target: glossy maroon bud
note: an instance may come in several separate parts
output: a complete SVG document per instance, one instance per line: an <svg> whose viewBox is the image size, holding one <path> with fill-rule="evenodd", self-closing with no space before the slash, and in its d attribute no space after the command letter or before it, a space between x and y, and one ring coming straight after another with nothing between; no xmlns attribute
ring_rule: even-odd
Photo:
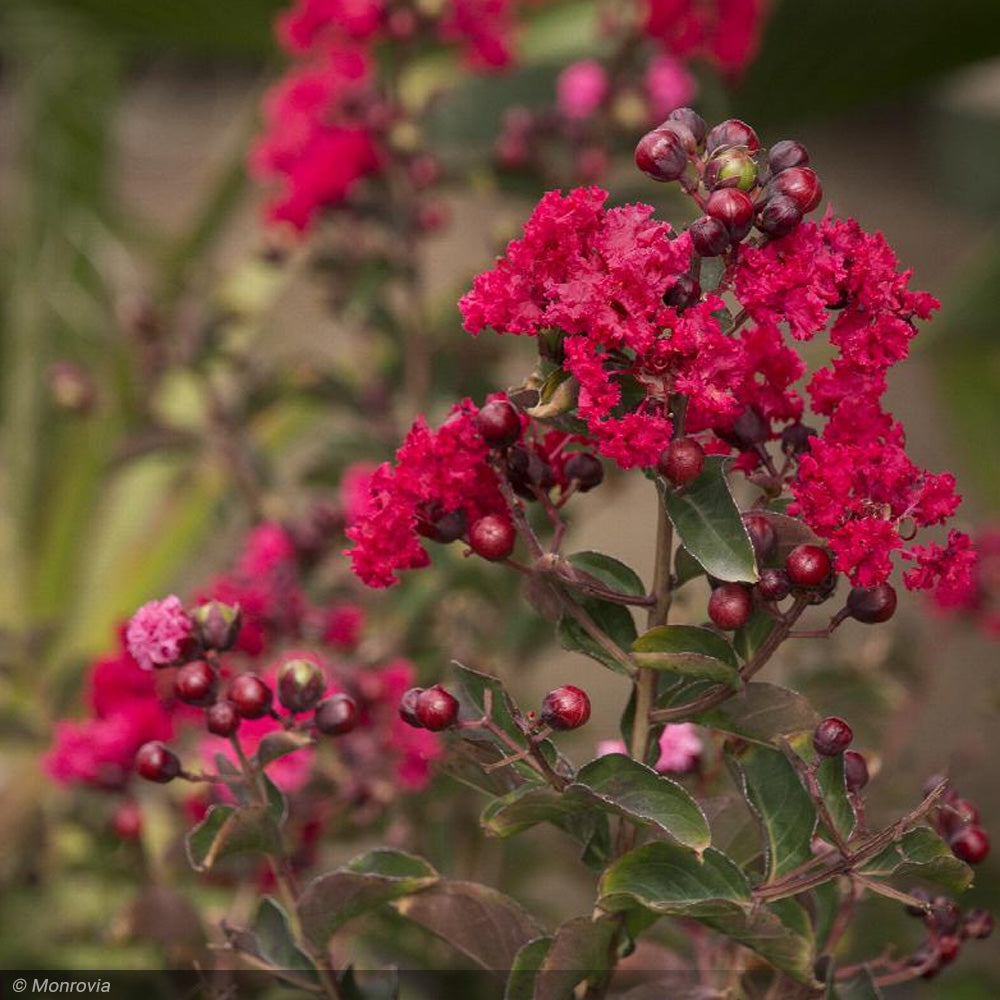
<svg viewBox="0 0 1000 1000"><path fill-rule="evenodd" d="M750 191L755 186L758 176L757 164L749 153L743 149L722 150L711 158L706 165L703 179L707 188L712 191L725 188L736 188L745 192Z"/></svg>
<svg viewBox="0 0 1000 1000"><path fill-rule="evenodd" d="M946 935L939 938L937 944L938 955L942 964L949 964L955 960L959 956L961 949L961 939L956 935Z"/></svg>
<svg viewBox="0 0 1000 1000"><path fill-rule="evenodd" d="M317 730L325 735L335 736L347 734L356 728L358 721L358 710L357 705L353 698L345 694L337 694L319 703L314 714L314 722Z"/></svg>
<svg viewBox="0 0 1000 1000"><path fill-rule="evenodd" d="M673 110L668 116L668 121L674 121L684 125L693 136L697 144L701 145L705 139L707 128L705 121L697 112L687 106Z"/></svg>
<svg viewBox="0 0 1000 1000"><path fill-rule="evenodd" d="M238 605L231 605L215 600L211 600L198 606L190 612L190 617L194 624L196 637L203 649L221 652L227 651L235 645L240 632L242 621L241 611Z"/></svg>
<svg viewBox="0 0 1000 1000"><path fill-rule="evenodd" d="M739 240L748 232L753 220L754 204L745 192L734 188L722 188L712 192L707 202L706 211L708 215L725 225L732 239Z"/></svg>
<svg viewBox="0 0 1000 1000"><path fill-rule="evenodd" d="M867 588L854 587L849 592L846 603L847 609L851 617L862 623L869 624L883 623L892 617L897 607L897 595L895 590L888 582Z"/></svg>
<svg viewBox="0 0 1000 1000"><path fill-rule="evenodd" d="M121 840L135 841L141 837L142 829L142 813L137 803L129 799L120 803L113 814L111 825L113 831Z"/></svg>
<svg viewBox="0 0 1000 1000"><path fill-rule="evenodd" d="M271 706L273 695L271 690L262 679L251 673L244 673L234 678L229 685L227 696L242 717L248 719L258 719L269 713Z"/></svg>
<svg viewBox="0 0 1000 1000"><path fill-rule="evenodd" d="M831 757L839 755L848 748L853 738L853 733L850 726L842 719L838 717L828 717L820 721L814 732L812 741L814 749L822 756Z"/></svg>
<svg viewBox="0 0 1000 1000"><path fill-rule="evenodd" d="M635 152L635 163L640 170L656 181L664 182L675 181L682 176L688 164L688 155L684 141L677 131L662 128L658 128L649 132L640 139Z"/></svg>
<svg viewBox="0 0 1000 1000"><path fill-rule="evenodd" d="M734 422L731 431L731 438L741 450L747 450L768 440L770 430L768 422L756 407L747 406Z"/></svg>
<svg viewBox="0 0 1000 1000"><path fill-rule="evenodd" d="M688 229L695 251L702 257L713 258L721 255L726 252L730 245L731 239L727 227L716 219L709 216L705 216L694 221Z"/></svg>
<svg viewBox="0 0 1000 1000"><path fill-rule="evenodd" d="M800 143L794 140L781 140L773 145L768 152L768 165L772 174L776 175L789 168L805 166L809 164L809 155L805 147Z"/></svg>
<svg viewBox="0 0 1000 1000"><path fill-rule="evenodd" d="M752 155L760 149L760 143L754 130L744 122L738 119L729 119L718 124L709 131L706 138L706 148L709 154L720 148L739 146L745 146Z"/></svg>
<svg viewBox="0 0 1000 1000"><path fill-rule="evenodd" d="M793 587L813 588L820 587L829 580L833 570L832 562L827 550L817 545L807 543L795 547L787 556L785 568Z"/></svg>
<svg viewBox="0 0 1000 1000"><path fill-rule="evenodd" d="M507 457L507 464L510 471L510 478L515 490L530 499L536 499L529 487L535 486L542 490L551 489L555 484L555 474L550 464L546 461L533 449L526 449L518 444L510 448Z"/></svg>
<svg viewBox="0 0 1000 1000"><path fill-rule="evenodd" d="M678 276L673 284L663 296L664 303L676 309L680 312L697 303L700 299L702 290L699 282L689 274L685 273Z"/></svg>
<svg viewBox="0 0 1000 1000"><path fill-rule="evenodd" d="M516 408L507 400L494 400L485 404L480 410L476 418L477 426L485 441L492 447L499 448L508 446L519 439L521 432L521 421Z"/></svg>
<svg viewBox="0 0 1000 1000"><path fill-rule="evenodd" d="M422 723L416 713L416 706L418 698L425 690L420 687L414 687L406 691L402 696L398 708L398 714L403 721L414 728L424 728Z"/></svg>
<svg viewBox="0 0 1000 1000"><path fill-rule="evenodd" d="M856 793L863 789L869 781L869 772L866 760L862 754L853 750L849 750L844 753L844 767L845 781L848 791Z"/></svg>
<svg viewBox="0 0 1000 1000"><path fill-rule="evenodd" d="M581 492L587 492L602 483L604 476L604 469L602 464L596 456L587 452L578 452L573 454L568 458L564 467L564 473L566 478L577 483L577 489Z"/></svg>
<svg viewBox="0 0 1000 1000"><path fill-rule="evenodd" d="M741 584L728 582L720 585L712 591L708 604L708 616L717 627L724 630L734 630L743 626L748 620L752 612L753 606L751 591Z"/></svg>
<svg viewBox="0 0 1000 1000"><path fill-rule="evenodd" d="M499 515L487 515L474 522L469 531L469 545L476 554L490 561L501 561L509 557L514 548L516 540L516 530L509 520Z"/></svg>
<svg viewBox="0 0 1000 1000"><path fill-rule="evenodd" d="M466 512L460 508L446 513L439 503L429 505L424 505L418 509L418 519L416 529L419 534L441 544L447 544L466 535L468 527Z"/></svg>
<svg viewBox="0 0 1000 1000"><path fill-rule="evenodd" d="M154 741L143 744L137 751L134 760L134 768L137 774L147 780L159 783L166 783L171 781L179 775L181 770L180 763L176 755L160 741Z"/></svg>
<svg viewBox="0 0 1000 1000"><path fill-rule="evenodd" d="M705 451L694 438L684 437L673 440L661 454L657 464L657 471L675 487L683 487L698 478L703 470L705 462Z"/></svg>
<svg viewBox="0 0 1000 1000"><path fill-rule="evenodd" d="M802 214L796 203L791 199L781 194L770 197L759 211L756 222L758 228L767 235L776 238L784 236L793 231L802 222Z"/></svg>
<svg viewBox="0 0 1000 1000"><path fill-rule="evenodd" d="M940 825L945 836L952 836L958 833L963 827L979 825L980 819L980 812L977 806L969 800L958 798L943 805L940 810Z"/></svg>
<svg viewBox="0 0 1000 1000"><path fill-rule="evenodd" d="M983 940L990 937L994 928L994 918L988 911L981 909L973 909L968 912L963 923L962 933L966 938Z"/></svg>
<svg viewBox="0 0 1000 1000"><path fill-rule="evenodd" d="M679 139L686 153L691 157L697 153L698 141L694 132L684 123L678 120L669 118L657 127L656 131L672 133Z"/></svg>
<svg viewBox="0 0 1000 1000"><path fill-rule="evenodd" d="M810 439L818 435L815 429L801 423L796 423L787 425L783 430L781 436L781 449L785 455L800 455L810 450Z"/></svg>
<svg viewBox="0 0 1000 1000"><path fill-rule="evenodd" d="M822 199L822 187L815 172L808 167L791 167L779 173L774 179L773 186L775 191L793 201L803 215L815 209Z"/></svg>
<svg viewBox="0 0 1000 1000"><path fill-rule="evenodd" d="M279 668L277 678L277 687L278 699L282 706L294 713L308 711L318 703L326 688L326 679L322 670L314 661L304 658L293 658L283 662Z"/></svg>
<svg viewBox="0 0 1000 1000"><path fill-rule="evenodd" d="M757 587L758 592L763 600L777 602L787 597L791 590L791 585L787 573L781 569L768 568L761 571Z"/></svg>
<svg viewBox="0 0 1000 1000"><path fill-rule="evenodd" d="M758 563L762 564L768 561L775 553L777 549L777 534L771 521L766 516L758 514L745 515L743 520Z"/></svg>
<svg viewBox="0 0 1000 1000"><path fill-rule="evenodd" d="M989 853L990 847L989 838L983 829L978 826L971 825L963 828L950 839L949 844L953 853L960 859L970 864L978 864L985 860Z"/></svg>
<svg viewBox="0 0 1000 1000"><path fill-rule="evenodd" d="M229 700L220 700L206 710L205 716L206 728L210 733L223 737L230 737L239 729L241 718L236 706Z"/></svg>
<svg viewBox="0 0 1000 1000"><path fill-rule="evenodd" d="M959 931L962 920L961 909L955 901L944 895L933 898L931 911L927 914L927 920L930 927L936 934L941 935L953 934Z"/></svg>
<svg viewBox="0 0 1000 1000"><path fill-rule="evenodd" d="M421 725L425 728L432 731L440 731L451 727L457 720L459 709L459 701L441 685L435 685L422 691L416 699L415 704L415 714Z"/></svg>
<svg viewBox="0 0 1000 1000"><path fill-rule="evenodd" d="M216 673L206 661L194 661L183 666L178 670L174 680L174 694L177 699L190 705L205 706L215 700L218 682Z"/></svg>
<svg viewBox="0 0 1000 1000"><path fill-rule="evenodd" d="M541 710L542 722L553 729L564 731L576 729L584 725L590 717L591 707L589 698L585 691L573 685L564 685L550 691L543 700Z"/></svg>

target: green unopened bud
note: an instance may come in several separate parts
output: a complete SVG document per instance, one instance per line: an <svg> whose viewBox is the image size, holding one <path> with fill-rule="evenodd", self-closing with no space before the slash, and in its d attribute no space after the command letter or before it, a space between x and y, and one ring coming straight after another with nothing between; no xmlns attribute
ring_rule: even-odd
<svg viewBox="0 0 1000 1000"><path fill-rule="evenodd" d="M190 614L195 626L196 635L203 649L223 652L233 648L238 638L242 623L241 611L238 605L229 605L213 599L196 607Z"/></svg>
<svg viewBox="0 0 1000 1000"><path fill-rule="evenodd" d="M751 190L756 183L758 174L757 164L752 157L745 149L736 148L722 151L709 160L705 169L705 183L709 190L732 187L745 191Z"/></svg>
<svg viewBox="0 0 1000 1000"><path fill-rule="evenodd" d="M323 695L326 685L326 680L322 670L315 662L301 657L285 661L278 670L277 690L280 703L288 710L294 712L303 712L312 709Z"/></svg>

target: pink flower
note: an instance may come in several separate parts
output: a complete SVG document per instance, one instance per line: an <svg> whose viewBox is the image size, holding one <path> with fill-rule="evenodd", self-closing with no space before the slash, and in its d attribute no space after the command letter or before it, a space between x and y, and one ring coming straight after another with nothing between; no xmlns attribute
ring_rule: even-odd
<svg viewBox="0 0 1000 1000"><path fill-rule="evenodd" d="M347 525L351 525L366 512L370 496L372 479L378 468L373 462L356 462L348 466L341 475L340 484L340 502Z"/></svg>
<svg viewBox="0 0 1000 1000"><path fill-rule="evenodd" d="M660 773L684 773L691 770L697 764L703 749L703 745L696 726L690 722L665 726L659 741L660 754L655 769ZM595 751L598 757L613 754L628 754L624 742L612 739L599 742Z"/></svg>
<svg viewBox="0 0 1000 1000"><path fill-rule="evenodd" d="M193 624L187 615L179 598L173 595L164 599L149 602L138 609L129 622L126 635L129 651L142 668L146 670L170 665L179 661L192 638Z"/></svg>
<svg viewBox="0 0 1000 1000"><path fill-rule="evenodd" d="M365 611L357 605L344 604L329 609L326 613L323 623L322 639L324 643L342 650L350 651L356 648L360 641L365 622Z"/></svg>
<svg viewBox="0 0 1000 1000"><path fill-rule="evenodd" d="M589 118L601 105L608 93L608 80L606 72L599 62L591 59L573 62L561 72L557 80L557 105L561 113L569 120L583 120Z"/></svg>
<svg viewBox="0 0 1000 1000"><path fill-rule="evenodd" d="M697 83L684 64L676 58L667 54L662 54L651 60L644 74L644 85L649 103L651 120L660 120L666 118L672 110L691 104L697 94Z"/></svg>
<svg viewBox="0 0 1000 1000"><path fill-rule="evenodd" d="M287 531L280 525L274 522L263 522L252 529L244 543L243 551L237 563L237 572L250 579L269 576L293 563L296 556L295 547Z"/></svg>
<svg viewBox="0 0 1000 1000"><path fill-rule="evenodd" d="M371 37L381 26L384 12L382 3L377 0L297 0L293 8L279 15L276 24L276 33L282 45L293 54L307 53L323 43L335 42L345 37L358 41L363 41Z"/></svg>
<svg viewBox="0 0 1000 1000"><path fill-rule="evenodd" d="M512 61L511 39L514 25L512 0L448 0L439 28L439 34L443 41L459 43L464 49L466 60L473 69L488 71L506 68Z"/></svg>

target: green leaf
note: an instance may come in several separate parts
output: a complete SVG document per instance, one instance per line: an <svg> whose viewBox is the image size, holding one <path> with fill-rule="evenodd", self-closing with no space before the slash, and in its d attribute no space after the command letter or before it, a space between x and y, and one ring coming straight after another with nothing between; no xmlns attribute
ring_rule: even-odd
<svg viewBox="0 0 1000 1000"><path fill-rule="evenodd" d="M289 731L281 730L267 734L260 742L256 755L256 759L261 767L265 767L274 761L298 750L309 746L314 742L308 735Z"/></svg>
<svg viewBox="0 0 1000 1000"><path fill-rule="evenodd" d="M403 852L381 849L360 856L341 869L317 877L305 889L298 903L299 914L305 934L318 947L322 948L337 930L352 919L399 898L425 890L439 880L438 874L428 863L417 857Z"/></svg>
<svg viewBox="0 0 1000 1000"><path fill-rule="evenodd" d="M706 574L704 568L688 551L684 546L678 546L674 556L674 565L675 589L690 581Z"/></svg>
<svg viewBox="0 0 1000 1000"><path fill-rule="evenodd" d="M448 881L440 883L418 894L398 899L392 905L401 915L442 939L484 968L492 970L510 970L519 952L526 944L542 935L543 931L530 915L514 900L492 888L469 882Z"/></svg>
<svg viewBox="0 0 1000 1000"><path fill-rule="evenodd" d="M612 944L620 926L619 921L613 916L579 917L562 924L556 931L541 963L535 981L534 1000L566 1000L580 981L608 973Z"/></svg>
<svg viewBox="0 0 1000 1000"><path fill-rule="evenodd" d="M733 644L735 650L741 659L745 662L751 659L758 649L771 633L777 624L776 620L760 607L754 609L748 622L734 633Z"/></svg>
<svg viewBox="0 0 1000 1000"><path fill-rule="evenodd" d="M812 731L818 720L817 713L803 696L791 690L765 682L753 682L718 706L691 717L698 724L756 743L771 744L785 736L799 732ZM688 701L694 695L685 693L685 697Z"/></svg>
<svg viewBox="0 0 1000 1000"><path fill-rule="evenodd" d="M706 818L697 803L682 786L627 756L620 754L610 754L598 758L583 767L578 773L575 782L566 790L566 796L596 803L602 808L661 831L696 852L703 852L712 841Z"/></svg>
<svg viewBox="0 0 1000 1000"><path fill-rule="evenodd" d="M893 843L859 870L869 878L906 884L916 880L940 886L954 893L962 891L972 882L972 871L969 866L954 856L944 841L930 828L922 826L909 830L897 843Z"/></svg>
<svg viewBox="0 0 1000 1000"><path fill-rule="evenodd" d="M540 937L525 944L517 953L512 964L505 991L504 1000L534 1000L535 994L536 976L552 942L551 937Z"/></svg>
<svg viewBox="0 0 1000 1000"><path fill-rule="evenodd" d="M704 678L738 687L740 679L736 655L728 641L720 634L707 628L688 625L662 625L649 630L632 643L633 659L642 667L666 671L696 678Z"/></svg>
<svg viewBox="0 0 1000 1000"><path fill-rule="evenodd" d="M684 547L704 568L708 574L720 580L738 582L757 582L757 574L753 549L738 508L730 491L725 472L725 458L709 455L702 473L693 483L681 490L664 490L664 498L670 518Z"/></svg>
<svg viewBox="0 0 1000 1000"><path fill-rule="evenodd" d="M594 622L623 652L627 653L637 634L633 616L626 606L591 597L574 596L575 600ZM591 636L572 616L565 614L559 620L556 631L557 640L564 649L584 654L618 673L625 674L629 672L624 664Z"/></svg>
<svg viewBox="0 0 1000 1000"><path fill-rule="evenodd" d="M273 898L266 896L261 901L252 929L253 934L258 944L258 955L275 969L303 971L315 974L315 964L296 944L287 913Z"/></svg>
<svg viewBox="0 0 1000 1000"><path fill-rule="evenodd" d="M198 871L208 871L219 861L240 853L253 852L275 852L280 849L280 835L272 808L258 805L235 807L224 805L215 805L210 807L204 819L186 835L186 848L189 860L193 868Z"/></svg>
<svg viewBox="0 0 1000 1000"><path fill-rule="evenodd" d="M846 840L853 832L856 821L854 809L848 797L845 778L843 753L832 757L826 757L820 762L816 772L816 776L825 804L838 833Z"/></svg>
<svg viewBox="0 0 1000 1000"><path fill-rule="evenodd" d="M645 596L646 592L642 579L629 566L610 556L594 551L586 551L569 555L568 560L572 566L595 579L608 588L635 597Z"/></svg>
<svg viewBox="0 0 1000 1000"><path fill-rule="evenodd" d="M768 880L777 879L812 858L811 843L817 821L815 807L792 764L781 751L753 744L738 756L728 758L739 776L746 800L760 823L766 846L766 876Z"/></svg>

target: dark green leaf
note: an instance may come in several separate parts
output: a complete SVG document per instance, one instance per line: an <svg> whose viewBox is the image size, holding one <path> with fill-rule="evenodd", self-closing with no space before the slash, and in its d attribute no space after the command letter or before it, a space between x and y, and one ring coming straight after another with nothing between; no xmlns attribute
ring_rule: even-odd
<svg viewBox="0 0 1000 1000"><path fill-rule="evenodd" d="M765 682L753 682L718 706L692 717L696 723L757 743L770 744L781 737L800 732L812 731L819 717L804 697L793 691Z"/></svg>
<svg viewBox="0 0 1000 1000"><path fill-rule="evenodd" d="M518 953L526 944L542 935L542 930L533 919L516 901L492 888L474 883L453 881L440 883L418 894L395 900L394 908L403 916L439 937L486 969L507 971L511 969Z"/></svg>
<svg viewBox="0 0 1000 1000"><path fill-rule="evenodd" d="M609 972L612 943L620 925L614 916L595 917L579 917L562 924L555 933L537 973L534 1000L565 1000L570 997L575 986L584 979Z"/></svg>
<svg viewBox="0 0 1000 1000"><path fill-rule="evenodd" d="M210 808L205 818L186 835L186 847L189 860L193 868L198 871L206 871L212 868L216 862L240 853L252 852L275 853L280 847L280 836L271 810L265 807L252 805L237 808L223 805L215 805Z"/></svg>
<svg viewBox="0 0 1000 1000"><path fill-rule="evenodd" d="M688 625L666 625L652 628L632 643L633 658L642 667L666 671L696 678L704 678L738 687L740 680L736 656L728 641L720 634L707 628Z"/></svg>
<svg viewBox="0 0 1000 1000"><path fill-rule="evenodd" d="M718 456L709 456L706 460L704 471L693 483L681 490L664 490L664 498L670 518L683 545L711 576L721 580L755 582L757 575L753 550L738 508L731 494L725 473L725 460Z"/></svg>
<svg viewBox="0 0 1000 1000"><path fill-rule="evenodd" d="M646 593L643 581L630 567L618 560L602 553L591 551L585 551L568 556L568 561L579 571L594 578L609 589L635 597L642 597Z"/></svg>
<svg viewBox="0 0 1000 1000"><path fill-rule="evenodd" d="M512 964L503 1000L534 1000L537 973L553 940L549 937L540 937L524 945L518 952Z"/></svg>
<svg viewBox="0 0 1000 1000"><path fill-rule="evenodd" d="M602 631L626 654L636 637L637 632L632 614L625 606L591 597L574 596L575 601ZM564 614L560 619L556 631L557 639L563 648L586 655L619 673L628 674L627 667L600 643L594 639L578 621L569 614Z"/></svg>
<svg viewBox="0 0 1000 1000"><path fill-rule="evenodd" d="M438 874L429 864L415 856L392 850L377 850L356 858L345 867L318 877L307 886L299 901L299 914L305 934L318 947L323 948L333 933L349 921L386 903L426 889L438 881Z"/></svg>
<svg viewBox="0 0 1000 1000"><path fill-rule="evenodd" d="M747 800L760 823L766 846L766 875L769 880L777 878L796 868L812 857L811 844L817 821L815 807L792 764L781 751L758 745L751 745L738 756L729 758L740 779Z"/></svg>
<svg viewBox="0 0 1000 1000"><path fill-rule="evenodd" d="M836 756L824 758L817 767L816 776L825 804L838 833L846 840L853 832L856 820L854 809L848 797L844 773L844 761L842 753Z"/></svg>
<svg viewBox="0 0 1000 1000"><path fill-rule="evenodd" d="M315 964L296 944L286 911L272 897L264 897L261 902L253 926L252 931L259 948L259 956L275 969L302 971L313 974L310 979L315 978Z"/></svg>
<svg viewBox="0 0 1000 1000"><path fill-rule="evenodd" d="M708 824L698 804L682 786L625 755L609 754L590 762L579 771L575 782L567 790L566 797L596 803L602 808L655 828L697 852L703 851L712 842Z"/></svg>
<svg viewBox="0 0 1000 1000"><path fill-rule="evenodd" d="M516 835L540 823L550 822L565 829L577 824L586 814L586 805L554 790L549 785L526 785L488 804L483 811L480 818L481 824L490 835L504 838Z"/></svg>
<svg viewBox="0 0 1000 1000"><path fill-rule="evenodd" d="M687 582L705 574L704 567L682 546L678 546L674 556L674 582L676 589L682 586Z"/></svg>
<svg viewBox="0 0 1000 1000"><path fill-rule="evenodd" d="M754 654L771 633L777 624L776 620L760 607L754 609L748 622L734 633L733 644L735 650L741 659L745 662L751 659Z"/></svg>
<svg viewBox="0 0 1000 1000"><path fill-rule="evenodd" d="M289 731L280 730L268 734L261 739L257 752L256 758L261 767L265 767L274 761L312 744L312 740L308 735Z"/></svg>
<svg viewBox="0 0 1000 1000"><path fill-rule="evenodd" d="M889 846L879 855L864 865L861 870L867 877L906 885L915 880L934 884L953 892L963 891L972 881L972 872L969 866L954 856L943 840L928 827L920 826L909 831L896 843Z"/></svg>

